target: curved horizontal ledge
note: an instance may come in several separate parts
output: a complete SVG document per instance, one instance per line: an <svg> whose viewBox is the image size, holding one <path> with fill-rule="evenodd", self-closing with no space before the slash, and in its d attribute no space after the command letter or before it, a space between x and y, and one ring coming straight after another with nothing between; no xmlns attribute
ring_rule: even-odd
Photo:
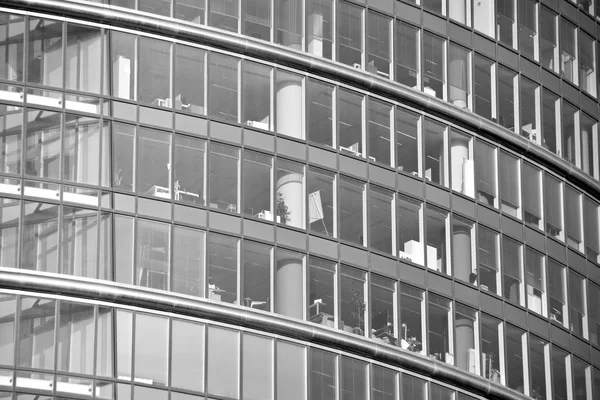
<svg viewBox="0 0 600 400"><path fill-rule="evenodd" d="M597 198L600 198L600 183L559 157L547 151L503 127L469 111L455 107L449 103L430 96L402 85L332 61L271 43L231 33L168 18L107 5L64 0L3 0L3 6L48 13L126 28L176 38L258 58L348 84L404 103L478 133L538 162L564 177Z"/></svg>
<svg viewBox="0 0 600 400"><path fill-rule="evenodd" d="M162 293L143 288L138 288L106 281L97 281L67 276L47 274L42 275L34 272L5 268L0 268L0 288L68 296L77 299L94 300L122 305L132 306L225 323L234 326L240 326L281 336L300 340L338 349L374 360L410 370L483 396L489 399L514 400L529 399L522 394L477 376L440 362L405 350L390 346L377 344L370 340L341 331L326 328L275 314L250 310L246 308L172 293Z"/></svg>

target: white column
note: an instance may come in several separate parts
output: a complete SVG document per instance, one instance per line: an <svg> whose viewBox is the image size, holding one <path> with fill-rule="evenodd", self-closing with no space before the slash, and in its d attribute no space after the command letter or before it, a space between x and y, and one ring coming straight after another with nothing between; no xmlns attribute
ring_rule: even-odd
<svg viewBox="0 0 600 400"><path fill-rule="evenodd" d="M302 260L298 259L285 259L277 261L277 266L275 280L275 312L279 314L301 319L303 316L303 278Z"/></svg>
<svg viewBox="0 0 600 400"><path fill-rule="evenodd" d="M451 188L455 191L467 194L464 190L466 187L464 180L469 178L464 175L465 170L464 167L465 160L469 160L469 143L468 139L461 136L458 137L451 134L450 153L451 151Z"/></svg>
<svg viewBox="0 0 600 400"><path fill-rule="evenodd" d="M303 125L302 110L302 103L303 99L302 92L302 81L299 79L284 79L277 82L276 111L276 127L278 132L291 137L302 139L303 134L302 129Z"/></svg>
<svg viewBox="0 0 600 400"><path fill-rule="evenodd" d="M299 173L288 173L277 180L277 201L283 201L283 203L287 208L287 216L280 215L280 222L295 227L302 228L304 220L303 181L303 175ZM281 204L276 207L280 211Z"/></svg>

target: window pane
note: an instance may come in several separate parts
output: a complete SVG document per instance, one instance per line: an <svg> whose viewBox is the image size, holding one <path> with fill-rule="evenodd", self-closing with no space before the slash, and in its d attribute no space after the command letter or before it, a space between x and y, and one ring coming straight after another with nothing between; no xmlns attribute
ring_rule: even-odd
<svg viewBox="0 0 600 400"><path fill-rule="evenodd" d="M597 176L596 172L597 170L597 165L599 161L597 155L599 147L597 141L593 138L597 137L597 125L596 121L584 113L579 113L580 117L581 153L581 169L587 174Z"/></svg>
<svg viewBox="0 0 600 400"><path fill-rule="evenodd" d="M58 273L59 222L58 220L59 210L59 206L55 205L33 202L25 202L24 209L22 250L21 259L21 268L26 269L47 272Z"/></svg>
<svg viewBox="0 0 600 400"><path fill-rule="evenodd" d="M595 54L596 50L596 42L588 35L581 30L579 30L579 49L580 61L579 65L580 83L580 88L595 97L596 95L596 58Z"/></svg>
<svg viewBox="0 0 600 400"><path fill-rule="evenodd" d="M374 12L370 11L367 14L367 67L367 71L386 78L390 78L390 50L391 42L390 32L391 20L388 18Z"/></svg>
<svg viewBox="0 0 600 400"><path fill-rule="evenodd" d="M163 290L167 290L169 286L170 235L170 225L146 220L139 219L137 227L136 242L137 257L136 260L135 284L146 287Z"/></svg>
<svg viewBox="0 0 600 400"><path fill-rule="evenodd" d="M18 247L19 235L19 220L21 211L21 201L6 198L0 200L0 265L3 267L17 268Z"/></svg>
<svg viewBox="0 0 600 400"><path fill-rule="evenodd" d="M73 373L77 373L93 375L94 345L94 307L90 305L71 303L62 300L59 305L59 328L57 340L57 370Z"/></svg>
<svg viewBox="0 0 600 400"><path fill-rule="evenodd" d="M542 107L543 105L542 114L543 118L542 123L542 147L556 154L559 154L557 143L560 141L560 125L559 121L560 111L560 98L544 88L543 87L542 97Z"/></svg>
<svg viewBox="0 0 600 400"><path fill-rule="evenodd" d="M353 66L360 69L362 65L362 57L363 45L362 41L363 23L363 15L364 9L360 7L342 1L338 3L337 11L338 39L337 60L347 65Z"/></svg>
<svg viewBox="0 0 600 400"><path fill-rule="evenodd" d="M528 57L536 60L538 59L537 26L537 11L538 3L532 0L518 0L519 7L518 11L519 25L519 49L521 53Z"/></svg>
<svg viewBox="0 0 600 400"><path fill-rule="evenodd" d="M560 181L552 176L548 173L545 173L544 178L544 196L546 216L546 232L549 236L560 240L564 240L563 219L562 185Z"/></svg>
<svg viewBox="0 0 600 400"><path fill-rule="evenodd" d="M522 187L528 189L523 191L524 213L524 222L537 228L542 228L542 222L541 191L541 171L537 168L525 162L523 165Z"/></svg>
<svg viewBox="0 0 600 400"><path fill-rule="evenodd" d="M271 68L260 64L249 62L243 62L243 71L242 80L243 84L242 89L242 99L243 115L242 120L247 125L266 130L271 129L271 72Z"/></svg>
<svg viewBox="0 0 600 400"><path fill-rule="evenodd" d="M371 330L370 337L376 341L385 343L395 345L397 341L397 334L395 330L395 316L397 315L396 302L397 297L396 292L396 282L392 280L371 273L370 286L370 315L371 321L370 326Z"/></svg>
<svg viewBox="0 0 600 400"><path fill-rule="evenodd" d="M368 109L367 124L368 150L368 154L370 162L376 162L391 166L391 159L392 147L391 149L392 137L391 124L390 120L392 108L392 105L369 98L367 105Z"/></svg>
<svg viewBox="0 0 600 400"><path fill-rule="evenodd" d="M515 5L514 0L497 0L497 33L499 41L508 46L516 48Z"/></svg>
<svg viewBox="0 0 600 400"><path fill-rule="evenodd" d="M396 19L395 50L395 80L400 83L413 88L418 88L419 82L418 76L419 72L419 29Z"/></svg>
<svg viewBox="0 0 600 400"><path fill-rule="evenodd" d="M369 236L369 247L376 250L390 254L393 254L394 239L392 229L392 223L393 215L392 211L393 201L393 193L389 191L369 185Z"/></svg>
<svg viewBox="0 0 600 400"><path fill-rule="evenodd" d="M133 313L131 312L117 309L116 314L116 336L115 340L116 344L117 366L117 376L121 379L131 380L133 336Z"/></svg>
<svg viewBox="0 0 600 400"><path fill-rule="evenodd" d="M524 394L524 368L526 353L526 339L525 332L506 323L506 363L507 379L506 383L509 388L514 389Z"/></svg>
<svg viewBox="0 0 600 400"><path fill-rule="evenodd" d="M173 189L175 201L177 201L199 205L205 205L205 195L206 191L205 186L206 152L205 148L206 141L180 135L175 135L175 143L174 156L175 160L174 167L174 185Z"/></svg>
<svg viewBox="0 0 600 400"><path fill-rule="evenodd" d="M16 305L17 303L15 295L2 294L0 297L0 363L4 365L14 365L15 337L15 327Z"/></svg>
<svg viewBox="0 0 600 400"><path fill-rule="evenodd" d="M173 234L173 278L172 291L176 292L200 297L204 297L205 283L204 260L205 256L204 247L204 239L205 233L198 230L175 226Z"/></svg>
<svg viewBox="0 0 600 400"><path fill-rule="evenodd" d="M415 263L422 265L424 264L423 241L423 211L422 202L397 194L396 202L397 206L396 214L397 220L396 224L398 229L397 235L398 241L399 257L403 259L407 259Z"/></svg>
<svg viewBox="0 0 600 400"><path fill-rule="evenodd" d="M243 278L241 299L242 297L244 306L267 311L271 310L270 298L271 288L271 262L272 246L266 245L244 240L242 257L243 265L242 274Z"/></svg>
<svg viewBox="0 0 600 400"><path fill-rule="evenodd" d="M455 278L471 284L477 285L477 268L474 266L473 251L475 240L474 225L472 221L457 217L455 214L452 219L452 267Z"/></svg>
<svg viewBox="0 0 600 400"><path fill-rule="evenodd" d="M598 345L600 344L600 307L591 305L595 305L600 304L600 286L597 285L590 281L588 286L589 292L589 296L588 300L590 305L590 319L589 323L590 329L590 340L593 344Z"/></svg>
<svg viewBox="0 0 600 400"><path fill-rule="evenodd" d="M364 152L363 150L364 144L362 125L362 106L364 97L351 92L340 89L338 91L338 130L339 150L346 154L350 154L361 157Z"/></svg>
<svg viewBox="0 0 600 400"><path fill-rule="evenodd" d="M210 100L208 103L208 116L214 117L234 122L238 122L238 59L210 52L209 57L209 88L208 97ZM211 2L211 6L227 3L237 3L237 1L223 0ZM213 15L214 11L210 13Z"/></svg>
<svg viewBox="0 0 600 400"><path fill-rule="evenodd" d="M432 269L442 273L450 273L449 268L447 271L447 255L446 251L448 247L447 226L448 215L447 213L429 206L426 209L426 233L427 243L426 264L429 269Z"/></svg>
<svg viewBox="0 0 600 400"><path fill-rule="evenodd" d="M336 185L336 175L332 173L309 167L308 178L308 202L309 224L310 231L320 233L329 236L336 237L337 222L336 217L334 196Z"/></svg>
<svg viewBox="0 0 600 400"><path fill-rule="evenodd" d="M590 391L591 381L590 383L591 368L588 364L577 358L573 356L573 380L572 384L574 389L573 400L585 400L589 399L591 395Z"/></svg>
<svg viewBox="0 0 600 400"><path fill-rule="evenodd" d="M565 201L567 237L567 244L576 250L583 251L582 220L581 193L577 191L569 185L565 185Z"/></svg>
<svg viewBox="0 0 600 400"><path fill-rule="evenodd" d="M112 307L98 307L98 314L96 329L96 375L107 377L113 377L114 359L114 352L115 332L113 320L114 316Z"/></svg>
<svg viewBox="0 0 600 400"><path fill-rule="evenodd" d="M174 8L174 18L185 20L194 23L204 25L205 23L205 0L176 0Z"/></svg>
<svg viewBox="0 0 600 400"><path fill-rule="evenodd" d="M511 131L515 131L516 121L516 100L515 102L517 80L518 76L517 73L502 66L498 66L498 123ZM513 1L511 0L503 0L506 1Z"/></svg>
<svg viewBox="0 0 600 400"><path fill-rule="evenodd" d="M454 391L448 388L432 383L431 384L431 388L430 399L433 400L453 400L454 398Z"/></svg>
<svg viewBox="0 0 600 400"><path fill-rule="evenodd" d="M529 351L530 361L531 391L531 397L538 398L542 400L547 399L549 394L547 388L548 383L546 373L549 362L547 358L549 343L530 334L530 347Z"/></svg>
<svg viewBox="0 0 600 400"><path fill-rule="evenodd" d="M209 168L210 174L209 185L209 191L210 195L209 202L210 207L217 208L231 212L238 212L239 149L235 147L213 142L210 145Z"/></svg>
<svg viewBox="0 0 600 400"><path fill-rule="evenodd" d="M518 158L512 156L500 150L499 164L500 206L502 212L517 218L521 217L521 207L520 184L520 163Z"/></svg>
<svg viewBox="0 0 600 400"><path fill-rule="evenodd" d="M310 400L331 400L336 398L337 386L337 356L332 353L314 348L310 348L310 353Z"/></svg>
<svg viewBox="0 0 600 400"><path fill-rule="evenodd" d="M137 161L137 193L162 198L171 199L170 187L171 145L171 135L167 133L144 128L140 128L138 132Z"/></svg>
<svg viewBox="0 0 600 400"><path fill-rule="evenodd" d="M246 1L242 1L243 12L243 18L242 33L245 35L268 41L270 40L271 16L271 12L270 1L266 0L250 0Z"/></svg>
<svg viewBox="0 0 600 400"><path fill-rule="evenodd" d="M496 207L497 207L497 194L496 177L497 173L496 166L496 159L497 149L494 147L480 140L476 141L475 156L475 180L478 200L481 203ZM469 164L465 158L465 169L466 171ZM466 180L464 184L469 184Z"/></svg>
<svg viewBox="0 0 600 400"><path fill-rule="evenodd" d="M307 51L312 55L332 59L332 43L333 7L332 0L306 0Z"/></svg>
<svg viewBox="0 0 600 400"><path fill-rule="evenodd" d="M243 398L246 400L268 400L273 398L273 340L249 334L243 334L242 374L243 380L242 384L243 392Z"/></svg>
<svg viewBox="0 0 600 400"><path fill-rule="evenodd" d="M144 37L140 37L139 42L139 64L141 67L139 73L139 101L157 106L171 108L173 102L170 96L170 72L171 44L165 41L161 41Z"/></svg>
<svg viewBox="0 0 600 400"><path fill-rule="evenodd" d="M233 303L237 301L237 269L238 239L213 233L208 234L207 248L208 258L208 298L217 301L221 301L229 303Z"/></svg>
<svg viewBox="0 0 600 400"><path fill-rule="evenodd" d="M455 303L455 331L456 335L455 342L455 352L456 356L455 365L462 370L473 373L477 373L477 356L475 343L479 340L477 327L478 323L476 310L458 303Z"/></svg>
<svg viewBox="0 0 600 400"><path fill-rule="evenodd" d="M55 300L27 297L21 297L20 308L18 355L18 366L54 370L54 341L55 319Z"/></svg>
<svg viewBox="0 0 600 400"><path fill-rule="evenodd" d="M23 109L19 107L0 105L0 170L9 174L21 174L21 159L23 116Z"/></svg>
<svg viewBox="0 0 600 400"><path fill-rule="evenodd" d="M60 155L61 149L60 142L61 122L62 118L61 113L29 109L27 116L27 121L25 161L25 174L40 178L60 179L60 168L61 162Z"/></svg>
<svg viewBox="0 0 600 400"><path fill-rule="evenodd" d="M563 102L562 131L562 157L570 163L576 166L578 161L577 145L577 141L580 137L578 127L576 123L576 120L578 116L578 109L572 105L566 102Z"/></svg>
<svg viewBox="0 0 600 400"><path fill-rule="evenodd" d="M115 242L115 269L116 273L115 280L120 283L133 284L133 264L134 242L134 218L119 215L115 215Z"/></svg>
<svg viewBox="0 0 600 400"><path fill-rule="evenodd" d="M113 123L112 128L112 134L113 152L112 156L113 168L113 172L112 176L113 187L120 190L133 191L135 179L134 176L134 171L135 131L135 127L129 125L118 123Z"/></svg>
<svg viewBox="0 0 600 400"><path fill-rule="evenodd" d="M136 62L136 42L137 36L116 31L111 31L111 44L112 90L112 95L124 99L135 100L137 91L136 88L137 81L136 76L137 71Z"/></svg>
<svg viewBox="0 0 600 400"><path fill-rule="evenodd" d="M403 373L401 378L402 388L402 399L425 400L427 395L427 383L426 381L412 376L405 373Z"/></svg>
<svg viewBox="0 0 600 400"><path fill-rule="evenodd" d="M557 15L548 8L541 6L539 18L540 32L540 50L541 62L543 66L555 72L558 72L558 36Z"/></svg>
<svg viewBox="0 0 600 400"><path fill-rule="evenodd" d="M24 70L23 66L24 46L25 16L21 15L3 13L0 17L0 29L3 39L0 43L0 70L0 78L12 81L18 81L22 82L24 78Z"/></svg>
<svg viewBox="0 0 600 400"><path fill-rule="evenodd" d="M423 333L425 324L424 295L424 291L408 285L401 283L400 288L401 295L400 302L401 311L400 312L400 330L401 342L400 347L415 352L422 352L423 348Z"/></svg>
<svg viewBox="0 0 600 400"><path fill-rule="evenodd" d="M524 303L524 298L522 282L523 270L523 264L522 245L506 236L502 236L502 267L504 274L503 289L504 287L504 298L516 304L523 305Z"/></svg>
<svg viewBox="0 0 600 400"><path fill-rule="evenodd" d="M282 159L278 159L277 163L276 178L276 214L280 223L298 228L304 228L305 220L304 183L304 165Z"/></svg>
<svg viewBox="0 0 600 400"><path fill-rule="evenodd" d="M552 373L553 395L553 399L557 400L566 399L568 398L568 387L567 381L568 377L567 372L567 358L570 355L553 344L552 349Z"/></svg>
<svg viewBox="0 0 600 400"><path fill-rule="evenodd" d="M273 157L252 151L248 150L244 150L243 155L243 169L244 176L242 180L243 190L243 210L245 215L252 216L269 221L274 221L273 208L272 181Z"/></svg>
<svg viewBox="0 0 600 400"><path fill-rule="evenodd" d="M502 322L486 315L482 313L481 318L481 376L494 382L499 383L504 383L504 374L501 368L501 342L503 346L503 340L502 336L503 330L503 326Z"/></svg>
<svg viewBox="0 0 600 400"><path fill-rule="evenodd" d="M280 1L275 1L275 9L276 27L275 42L301 51L303 30L303 21L302 17L303 9L303 2L300 0L289 0L284 2Z"/></svg>
<svg viewBox="0 0 600 400"><path fill-rule="evenodd" d="M470 98L471 92L470 83L471 79L470 74L470 53L468 50L454 44L450 44L449 49L449 61L448 80L449 84L448 91L448 100L457 107L464 109L468 108L471 100ZM454 4L451 8L452 9L458 8Z"/></svg>
<svg viewBox="0 0 600 400"><path fill-rule="evenodd" d="M357 400L366 399L368 395L367 392L368 387L367 382L367 363L342 355L341 360L341 400Z"/></svg>
<svg viewBox="0 0 600 400"><path fill-rule="evenodd" d="M371 397L372 400L395 400L397 391L397 372L374 364L372 364L371 367L372 374L371 379L372 386Z"/></svg>
<svg viewBox="0 0 600 400"><path fill-rule="evenodd" d="M333 327L335 318L334 312L335 308L334 286L335 284L336 264L310 255L308 272L309 276L308 283L309 298L308 299L308 317L309 321L326 326Z"/></svg>
<svg viewBox="0 0 600 400"><path fill-rule="evenodd" d="M308 141L332 147L333 143L334 122L333 117L333 98L334 86L312 79L307 80L307 101Z"/></svg>
<svg viewBox="0 0 600 400"><path fill-rule="evenodd" d="M565 297L566 287L565 267L548 257L548 281L549 303L550 319L562 325L566 326L567 320L566 295Z"/></svg>
<svg viewBox="0 0 600 400"><path fill-rule="evenodd" d="M428 335L429 352L428 354L439 361L454 365L454 355L451 347L453 342L450 332L454 332L452 328L452 302L442 297L429 293L428 298L429 337Z"/></svg>
<svg viewBox="0 0 600 400"><path fill-rule="evenodd" d="M63 26L62 22L53 20L47 20L33 17L29 19L29 33L27 62L28 68L28 82L34 84L59 87L63 87L63 45L62 30Z"/></svg>
<svg viewBox="0 0 600 400"><path fill-rule="evenodd" d="M239 16L238 12L239 4L239 0L211 0L209 3L209 25L221 29L233 32L238 32L238 24Z"/></svg>
<svg viewBox="0 0 600 400"><path fill-rule="evenodd" d="M520 113L521 117L520 134L532 142L539 145L541 138L539 126L540 100L540 86L529 80L521 76L520 95Z"/></svg>
<svg viewBox="0 0 600 400"><path fill-rule="evenodd" d="M276 265L275 280L275 312L281 314L291 317L301 319L303 318L303 287L304 255L300 253L289 251L279 248L276 253L275 260Z"/></svg>
<svg viewBox="0 0 600 400"><path fill-rule="evenodd" d="M283 342L277 342L277 354L276 363L277 369L276 374L277 390L276 399L284 398L288 400L306 400L306 352L305 347Z"/></svg>
<svg viewBox="0 0 600 400"><path fill-rule="evenodd" d="M70 275L81 276L91 278L96 278L96 272L98 261L98 251L97 247L98 233L98 222L97 211L95 211L63 206L62 228L61 261L58 272Z"/></svg>
<svg viewBox="0 0 600 400"><path fill-rule="evenodd" d="M174 109L190 112L196 114L205 114L204 93L205 89L204 85L205 51L195 48L177 44L175 49L173 103ZM192 8L186 6L186 12ZM188 19L187 14L184 18Z"/></svg>
<svg viewBox="0 0 600 400"><path fill-rule="evenodd" d="M339 230L341 239L346 240L359 245L366 245L365 236L364 210L365 188L365 184L350 178L340 177L339 202L338 212L340 225Z"/></svg>
<svg viewBox="0 0 600 400"><path fill-rule="evenodd" d="M481 290L486 290L496 294L500 294L500 282L501 276L499 270L499 234L481 225L478 225L478 249L477 258L479 267L478 274L479 282Z"/></svg>
<svg viewBox="0 0 600 400"><path fill-rule="evenodd" d="M136 323L135 330L135 379L147 379L149 383L153 384L166 385L167 381L168 351L167 347L168 339L168 318L152 316L145 314L137 313L135 319ZM151 335L147 334L152 331Z"/></svg>
<svg viewBox="0 0 600 400"><path fill-rule="evenodd" d="M472 137L462 134L452 130L450 133L451 181L451 188L455 191L466 195L470 197L474 197L475 186L473 152L473 141Z"/></svg>
<svg viewBox="0 0 600 400"><path fill-rule="evenodd" d="M584 241L586 248L585 252L588 258L595 262L600 262L600 227L599 229L600 216L599 212L600 206L588 197L584 197L584 217L585 239Z"/></svg>
<svg viewBox="0 0 600 400"><path fill-rule="evenodd" d="M493 106L492 93L493 93L492 89L495 85L494 62L483 57L475 53L473 61L474 69L473 73L474 85L473 89L474 95L473 102L474 100L473 108L475 113L487 119L495 118L496 112L495 108ZM476 26L478 20L475 16ZM483 7L482 4L476 7Z"/></svg>
<svg viewBox="0 0 600 400"><path fill-rule="evenodd" d="M525 279L527 291L527 306L530 310L542 315L546 316L545 276L544 256L528 247L526 248Z"/></svg>
<svg viewBox="0 0 600 400"><path fill-rule="evenodd" d="M304 139L304 122L303 105L304 99L303 80L302 76L277 70L276 73L276 114L275 127L277 132L281 134L299 139Z"/></svg>
<svg viewBox="0 0 600 400"><path fill-rule="evenodd" d="M396 107L395 121L396 159L396 165L398 170L416 176L421 176L420 171L420 159L418 125L420 117L416 114L414 114L399 107Z"/></svg>
<svg viewBox="0 0 600 400"><path fill-rule="evenodd" d="M570 308L569 312L571 332L576 335L587 339L588 335L587 328L587 324L586 289L586 282L583 277L571 270L569 271L569 304ZM594 304L594 308L598 306L598 304Z"/></svg>
<svg viewBox="0 0 600 400"><path fill-rule="evenodd" d="M101 166L108 165L110 154L105 154L107 151L99 152L98 149L106 150L110 147L103 144L103 142L109 140L108 133L108 123L101 126L98 120L92 118L75 116L67 114L65 120L65 127L63 139L63 178L74 182L95 185L99 185ZM107 177L101 177L104 183Z"/></svg>
<svg viewBox="0 0 600 400"><path fill-rule="evenodd" d="M340 303L340 314L339 328L347 332L351 332L361 336L364 335L364 320L366 308L365 296L366 288L366 277L364 272L355 268L342 265L341 270L339 289Z"/></svg>
<svg viewBox="0 0 600 400"><path fill-rule="evenodd" d="M237 399L239 395L239 389L238 385L239 379L239 332L229 330L210 326L208 328L208 348L207 355L208 359L207 368L207 390L209 394L228 397Z"/></svg>
<svg viewBox="0 0 600 400"><path fill-rule="evenodd" d="M425 159L425 179L441 185L448 186L447 179L447 157L444 156L445 150L446 126L433 121L426 118L423 129L424 133Z"/></svg>
<svg viewBox="0 0 600 400"><path fill-rule="evenodd" d="M428 33L423 33L423 91L428 94L438 98L443 99L444 95L444 89L445 81L444 77L445 73L445 41L442 39Z"/></svg>
<svg viewBox="0 0 600 400"><path fill-rule="evenodd" d="M563 18L561 18L560 33L560 52L561 50L560 59L561 59L560 72L561 76L574 84L578 84L577 76L576 39L576 34L577 28L568 22Z"/></svg>

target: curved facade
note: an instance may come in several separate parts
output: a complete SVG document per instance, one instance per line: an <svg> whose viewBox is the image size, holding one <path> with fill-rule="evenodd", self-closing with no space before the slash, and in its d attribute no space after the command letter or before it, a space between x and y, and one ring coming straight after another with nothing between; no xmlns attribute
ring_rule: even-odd
<svg viewBox="0 0 600 400"><path fill-rule="evenodd" d="M600 398L600 162L598 80L600 1L472 0L133 0L91 1L4 0L0 14L0 398L31 399L398 400L536 399L585 400Z"/></svg>

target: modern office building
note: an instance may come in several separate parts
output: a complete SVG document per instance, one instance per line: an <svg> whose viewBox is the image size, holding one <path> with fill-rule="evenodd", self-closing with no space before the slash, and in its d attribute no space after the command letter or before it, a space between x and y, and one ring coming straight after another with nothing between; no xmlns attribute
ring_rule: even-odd
<svg viewBox="0 0 600 400"><path fill-rule="evenodd" d="M585 400L600 399L600 175L599 100L600 0L59 0L2 0L0 7L0 399L212 400Z"/></svg>

